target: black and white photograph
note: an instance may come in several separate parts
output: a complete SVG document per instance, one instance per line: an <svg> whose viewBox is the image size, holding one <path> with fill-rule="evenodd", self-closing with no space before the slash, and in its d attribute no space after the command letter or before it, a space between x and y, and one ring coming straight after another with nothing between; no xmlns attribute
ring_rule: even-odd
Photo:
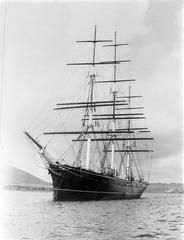
<svg viewBox="0 0 184 240"><path fill-rule="evenodd" d="M183 0L177 0L88 0L37 0L25 0L19 1L1 0L0 5L0 189L1 193L0 208L0 240L147 240L153 239L164 240L184 240L184 174L183 151L183 42Z"/></svg>

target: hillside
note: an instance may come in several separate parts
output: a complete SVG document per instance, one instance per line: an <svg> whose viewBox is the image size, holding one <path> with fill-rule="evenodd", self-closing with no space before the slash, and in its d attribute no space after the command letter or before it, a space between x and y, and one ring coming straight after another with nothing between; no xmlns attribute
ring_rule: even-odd
<svg viewBox="0 0 184 240"><path fill-rule="evenodd" d="M50 184L36 177L29 173L17 168L13 167L5 166L7 167L3 167L4 185L11 185L28 186L49 186Z"/></svg>
<svg viewBox="0 0 184 240"><path fill-rule="evenodd" d="M7 167L3 167L1 173L1 177L3 174L4 178L4 185L5 185L7 189L26 190L51 190L52 186L51 184L44 181L31 174L20 169L14 167L10 167L6 166ZM173 189L176 193L178 192L183 193L184 191L184 187L182 183L151 183L146 190L147 193L163 193L169 189Z"/></svg>

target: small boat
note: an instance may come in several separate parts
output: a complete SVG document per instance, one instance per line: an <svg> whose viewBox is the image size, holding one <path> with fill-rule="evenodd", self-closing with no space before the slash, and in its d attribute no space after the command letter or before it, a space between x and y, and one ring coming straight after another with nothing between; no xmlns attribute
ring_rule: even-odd
<svg viewBox="0 0 184 240"><path fill-rule="evenodd" d="M175 189L173 188L169 188L164 192L167 193L175 193Z"/></svg>
<svg viewBox="0 0 184 240"><path fill-rule="evenodd" d="M147 187L149 183L145 180L144 175L145 164L143 164L144 160L149 161L152 157L153 148L149 148L149 143L154 139L149 135L150 131L145 127L136 126L136 122L145 120L143 113L139 111L144 108L131 103L133 101L142 96L132 95L132 84L136 79L126 79L118 78L118 68L123 64L129 64L131 59L125 59L121 60L117 59L117 50L120 47L127 47L128 43L119 43L117 40L117 32L114 33L114 41L108 40L98 39L97 36L96 26L95 26L93 38L89 40L76 41L82 43L87 43L92 44L92 60L88 62L69 63L69 65L89 66L87 99L79 102L61 102L56 105L53 111L82 111L81 127L77 130L65 130L44 132L45 137L54 136L64 136L69 135L73 136L71 143L72 147L76 147L75 157L73 163L67 162L63 163L63 157L56 159L47 151L47 147L42 145L37 137L33 137L30 131L25 131L25 134L36 148L39 155L43 160L53 181L54 200L59 201L105 200L128 199L139 199ZM113 51L113 58L109 61L96 61L96 51L97 45L103 44L103 51L110 47ZM99 80L97 70L99 66L111 67L113 74L109 79ZM97 84L103 86L99 96L95 93ZM103 91L106 91L108 98L104 99ZM127 87L127 94L124 93Z"/></svg>

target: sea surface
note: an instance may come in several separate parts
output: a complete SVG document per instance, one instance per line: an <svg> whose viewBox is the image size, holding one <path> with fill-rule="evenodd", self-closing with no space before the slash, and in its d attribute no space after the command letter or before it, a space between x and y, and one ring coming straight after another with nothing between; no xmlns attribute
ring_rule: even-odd
<svg viewBox="0 0 184 240"><path fill-rule="evenodd" d="M137 240L157 239L166 240L180 240L184 239L184 210L183 206L184 202L184 195L172 193L144 193L141 199L133 200L100 201L78 202L54 202L52 199L52 192L40 192L18 191L10 190L4 192L3 196L5 201L5 206L3 209L3 214L1 220L1 224L3 227L3 239L20 239L43 240L121 240L128 240L132 239Z"/></svg>

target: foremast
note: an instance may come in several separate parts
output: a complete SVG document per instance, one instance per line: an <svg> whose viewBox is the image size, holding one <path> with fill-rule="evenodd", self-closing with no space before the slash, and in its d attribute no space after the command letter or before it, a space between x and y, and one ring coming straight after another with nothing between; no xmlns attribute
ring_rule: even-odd
<svg viewBox="0 0 184 240"><path fill-rule="evenodd" d="M92 71L89 76L90 78L90 86L89 97L90 95L89 101L91 102L89 110L89 119L87 127L87 131L93 131L93 100L94 82L96 77L95 70L95 65L96 47L96 40L97 42L96 35L96 25L95 28L94 33L93 48L92 65ZM88 169L89 169L90 158L91 140L91 136L92 135L88 134L87 139L86 160L85 168Z"/></svg>
<svg viewBox="0 0 184 240"><path fill-rule="evenodd" d="M92 67L91 72L89 75L90 79L89 84L89 95L88 102L90 107L87 108L87 114L89 117L87 124L86 133L87 131L87 139L86 156L85 169L87 169L87 171L90 167L90 159L91 141L91 134L88 134L88 132L92 132L94 131L93 126L93 117L94 101L93 97L94 93L94 83L96 79L95 65L98 64L102 65L103 64L111 64L111 62L101 62L97 63L96 60L96 44L99 43L108 42L112 42L112 40L97 40L97 35L96 33L97 29L95 24L94 35L94 36L93 40L88 40L78 41L76 42L87 43L92 43L93 45L93 49L92 62L90 63L73 63L68 65L91 65ZM79 152L80 154L80 150L79 148Z"/></svg>

